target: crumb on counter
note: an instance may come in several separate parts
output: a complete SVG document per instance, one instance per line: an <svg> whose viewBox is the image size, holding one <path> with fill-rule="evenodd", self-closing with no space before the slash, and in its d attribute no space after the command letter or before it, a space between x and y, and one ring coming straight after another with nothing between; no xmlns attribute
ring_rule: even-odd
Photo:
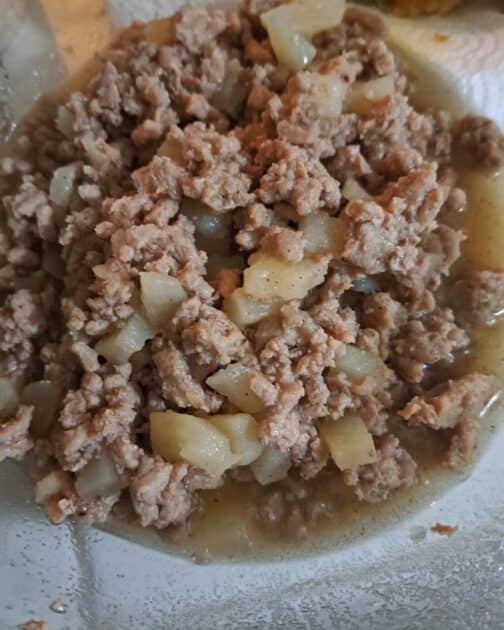
<svg viewBox="0 0 504 630"><path fill-rule="evenodd" d="M434 533L436 533L440 535L449 536L453 535L457 530L458 528L457 526L453 526L442 524L438 522L433 526L429 529Z"/></svg>

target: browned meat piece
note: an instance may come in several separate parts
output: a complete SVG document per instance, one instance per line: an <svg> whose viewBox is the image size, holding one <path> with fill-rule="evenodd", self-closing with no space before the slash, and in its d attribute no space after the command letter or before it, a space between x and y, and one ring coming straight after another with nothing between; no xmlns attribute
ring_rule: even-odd
<svg viewBox="0 0 504 630"><path fill-rule="evenodd" d="M469 285L470 299L469 303L470 313L470 318L475 322L484 325L491 325L495 323L498 318L504 316L504 272L481 271L477 271L472 273L469 279Z"/></svg>
<svg viewBox="0 0 504 630"><path fill-rule="evenodd" d="M266 229L265 233L259 244L261 249L270 253L277 257L290 262L298 262L303 258L304 250L303 237L302 232L277 226L273 226Z"/></svg>
<svg viewBox="0 0 504 630"><path fill-rule="evenodd" d="M187 465L183 464L172 465L158 457L154 458L143 456L136 474L132 477L130 489L132 503L135 511L139 516L141 525L145 527L151 525L161 529L171 525L178 524L184 521L193 508L193 500L191 495L185 487L183 481L187 473Z"/></svg>
<svg viewBox="0 0 504 630"><path fill-rule="evenodd" d="M394 361L401 376L409 383L417 383L422 381L424 366L432 365L443 359L447 360L451 358L452 353L467 347L469 343L469 338L466 332L455 324L453 311L445 308L436 310L422 319L409 321L401 330L391 344L394 355Z"/></svg>
<svg viewBox="0 0 504 630"><path fill-rule="evenodd" d="M294 411L297 405L304 394L304 389L301 383L292 383L281 386L274 404L266 408L262 414L259 424L259 434L263 442L271 445L279 450L286 451L296 442L299 436L299 427L300 417L298 412Z"/></svg>
<svg viewBox="0 0 504 630"><path fill-rule="evenodd" d="M301 217L324 207L335 208L339 206L340 198L339 183L330 176L320 161L313 158L305 150L283 142L275 141L271 165L261 179L257 195L260 201L266 204L285 201L292 205Z"/></svg>
<svg viewBox="0 0 504 630"><path fill-rule="evenodd" d="M346 484L353 487L359 499L372 503L377 503L386 499L391 492L401 487L410 487L416 483L416 464L407 451L401 447L397 438L392 435L388 435L378 440L377 454L378 458L376 463L361 466L356 469L343 472L343 477Z"/></svg>
<svg viewBox="0 0 504 630"><path fill-rule="evenodd" d="M29 434L29 429L33 417L34 407L21 405L18 410L15 417L0 425L0 462L7 458L12 458L21 459L33 446L33 441Z"/></svg>
<svg viewBox="0 0 504 630"><path fill-rule="evenodd" d="M83 376L80 389L68 391L64 399L53 435L56 456L64 470L75 471L80 470L95 455L103 441L110 443L119 437L128 435L132 424L135 419L140 401L137 391L129 382L132 367L128 364L110 369L104 376L88 372Z"/></svg>
<svg viewBox="0 0 504 630"><path fill-rule="evenodd" d="M477 445L480 415L485 408L495 395L498 389L494 378L478 373L473 373L456 380L452 380L440 391L427 392L423 397L416 396L398 413L408 422L414 424L423 424L435 430L448 429L453 429L448 461L452 467L460 467L469 462L474 449Z"/></svg>
<svg viewBox="0 0 504 630"><path fill-rule="evenodd" d="M154 361L158 369L163 395L167 402L182 408L192 408L206 412L217 411L222 404L219 396L214 392L205 389L200 383L195 380L183 355L173 344L169 343L165 348L154 354Z"/></svg>
<svg viewBox="0 0 504 630"><path fill-rule="evenodd" d="M380 344L379 347L381 356L385 359L390 355L390 338L405 324L407 317L407 313L405 307L400 303L392 298L388 293L379 292L370 295L366 295L363 301L363 309L362 324L377 331L379 335Z"/></svg>
<svg viewBox="0 0 504 630"><path fill-rule="evenodd" d="M472 115L467 115L455 123L454 134L458 144L467 152L475 166L490 169L500 169L504 163L504 136L495 123L484 117Z"/></svg>

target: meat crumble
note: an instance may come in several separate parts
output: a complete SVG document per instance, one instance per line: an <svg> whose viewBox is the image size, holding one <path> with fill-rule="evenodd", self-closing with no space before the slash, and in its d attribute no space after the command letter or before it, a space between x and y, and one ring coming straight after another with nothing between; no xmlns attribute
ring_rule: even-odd
<svg viewBox="0 0 504 630"><path fill-rule="evenodd" d="M184 9L172 19L131 26L104 53L100 68L82 91L68 94L24 124L10 156L1 160L0 339L0 460L32 453L40 471L35 496L54 524L74 515L91 522L105 520L121 496L128 496L140 525L162 528L187 522L203 491L221 486L227 478L275 486L260 514L273 525L285 513L305 531L301 516L302 482L332 468L361 501L378 502L418 480L417 463L393 432L399 421L404 432L420 425L449 438L445 461L452 468L468 465L478 440L479 417L499 391L493 376L474 372L447 380L440 366L456 363L470 345L476 325L491 326L504 311L504 273L498 270L474 269L466 282L464 317L446 304L446 289L466 235L443 219L466 206L453 166L455 152L469 152L481 168L497 168L504 163L504 139L493 122L473 115L454 121L446 112L420 112L411 104L409 82L385 39L385 28L378 17L333 1L308 33L277 29L283 14L293 16L300 5L251 0L236 8Z"/></svg>

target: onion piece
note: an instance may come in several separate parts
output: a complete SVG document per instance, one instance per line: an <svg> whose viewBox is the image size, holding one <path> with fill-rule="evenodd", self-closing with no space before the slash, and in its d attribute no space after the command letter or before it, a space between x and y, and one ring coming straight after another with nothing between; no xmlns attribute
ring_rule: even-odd
<svg viewBox="0 0 504 630"><path fill-rule="evenodd" d="M74 190L79 168L77 164L73 163L60 167L54 171L50 184L49 196L50 200L61 207L66 208L69 204L74 191Z"/></svg>
<svg viewBox="0 0 504 630"><path fill-rule="evenodd" d="M287 477L288 472L291 466L291 458L289 453L279 451L267 445L260 456L250 466L251 469L257 481L262 485L267 485L281 480Z"/></svg>
<svg viewBox="0 0 504 630"><path fill-rule="evenodd" d="M128 485L128 481L126 477L119 474L113 461L109 454L104 449L97 457L84 466L76 475L75 488L78 495L84 499L93 499L99 497L105 497L116 493Z"/></svg>
<svg viewBox="0 0 504 630"><path fill-rule="evenodd" d="M49 380L42 380L28 384L24 389L22 393L22 402L26 405L33 405L35 408L33 419L30 428L30 432L37 438L46 437L57 416L63 395L62 388L56 383Z"/></svg>
<svg viewBox="0 0 504 630"><path fill-rule="evenodd" d="M5 378L0 378L0 421L7 419L14 414L19 403L17 391L9 379Z"/></svg>

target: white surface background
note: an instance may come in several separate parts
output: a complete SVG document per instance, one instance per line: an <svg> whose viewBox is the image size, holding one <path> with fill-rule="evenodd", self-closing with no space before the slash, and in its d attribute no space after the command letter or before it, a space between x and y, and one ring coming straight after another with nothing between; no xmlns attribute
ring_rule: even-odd
<svg viewBox="0 0 504 630"><path fill-rule="evenodd" d="M468 478L428 505L376 535L333 552L276 562L194 565L185 560L131 543L77 523L52 528L32 502L32 488L16 463L0 465L0 630L9 629L32 617L46 619L50 630L194 629L219 628L359 628L504 629L504 432L501 426ZM43 11L36 0L10 4L26 9L25 19L16 25L15 19L0 31L0 60L8 71L11 114L16 118L43 89L62 79L65 69L78 67L83 50L90 55L108 37L108 14L112 28L134 17L149 17L174 3L161 1L109 0L107 6L100 0L43 0ZM432 19L412 25L399 19L391 22L392 35L407 51L424 51L424 62L434 63L433 72L447 80L450 92L462 95L469 107L490 114L504 127L504 15L482 13L450 23ZM413 526L429 527L438 521L459 526L450 539L429 533L424 541L413 542L409 534ZM64 616L50 611L49 604L58 597L68 606ZM437 32L452 34L449 45L436 43ZM0 12L7 17L6 0L0 0ZM88 45L77 32L88 32Z"/></svg>

